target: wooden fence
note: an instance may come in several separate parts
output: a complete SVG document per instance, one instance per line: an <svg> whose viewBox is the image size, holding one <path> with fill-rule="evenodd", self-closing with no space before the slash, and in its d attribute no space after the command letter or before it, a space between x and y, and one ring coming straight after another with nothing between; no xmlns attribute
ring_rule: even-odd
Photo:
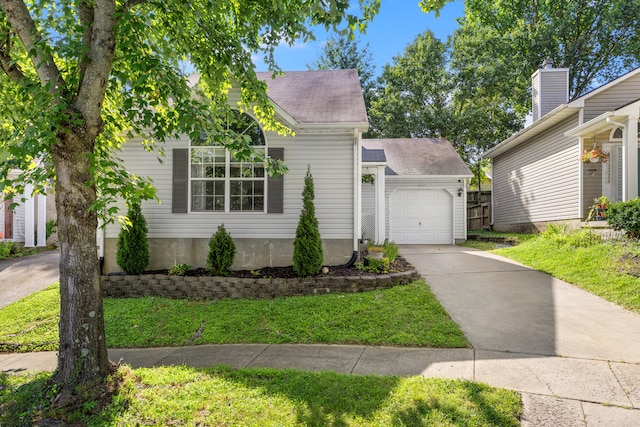
<svg viewBox="0 0 640 427"><path fill-rule="evenodd" d="M484 191L478 195L478 192L473 191L467 193L467 231L474 230L489 229L491 222L491 191Z"/></svg>

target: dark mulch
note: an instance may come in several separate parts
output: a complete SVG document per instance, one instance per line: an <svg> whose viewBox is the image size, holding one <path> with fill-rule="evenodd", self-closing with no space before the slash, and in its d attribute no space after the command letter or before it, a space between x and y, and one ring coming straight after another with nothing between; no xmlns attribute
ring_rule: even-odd
<svg viewBox="0 0 640 427"><path fill-rule="evenodd" d="M256 270L240 270L232 271L229 277L248 278L294 278L298 277L291 265L284 267L266 267ZM362 272L355 267L329 266L327 274L319 273L314 277L334 277L357 276L371 276L375 275L374 273ZM401 272L410 270L414 267L401 257L398 257L395 262L390 265L390 272ZM189 270L185 276L210 276L209 272L201 267L197 269ZM168 274L168 270L154 270L147 271L143 274Z"/></svg>
<svg viewBox="0 0 640 427"><path fill-rule="evenodd" d="M620 259L620 266L619 270L623 273L631 275L636 277L640 277L640 256L638 255L627 254Z"/></svg>

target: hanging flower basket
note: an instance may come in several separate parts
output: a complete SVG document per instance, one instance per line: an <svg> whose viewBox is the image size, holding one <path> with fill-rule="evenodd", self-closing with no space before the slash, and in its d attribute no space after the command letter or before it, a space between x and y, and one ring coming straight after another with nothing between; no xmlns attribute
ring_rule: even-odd
<svg viewBox="0 0 640 427"><path fill-rule="evenodd" d="M582 161L586 163L596 163L602 161L603 163L608 161L609 157L609 153L603 152L601 148L594 146L590 151L584 150L584 151L581 157Z"/></svg>

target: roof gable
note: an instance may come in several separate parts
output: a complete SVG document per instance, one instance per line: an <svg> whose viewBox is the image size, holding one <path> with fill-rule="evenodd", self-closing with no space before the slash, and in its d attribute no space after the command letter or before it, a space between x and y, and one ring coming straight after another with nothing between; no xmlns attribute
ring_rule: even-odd
<svg viewBox="0 0 640 427"><path fill-rule="evenodd" d="M357 70L326 70L286 72L282 75L272 78L272 74L267 72L259 72L255 74L268 85L267 93L270 99L295 120L298 124L331 124L368 125L368 120L360 83Z"/></svg>
<svg viewBox="0 0 640 427"><path fill-rule="evenodd" d="M472 176L471 172L452 146L447 140L439 138L406 139L399 138L395 139L362 139L363 148L370 151L383 149L387 161L386 176Z"/></svg>

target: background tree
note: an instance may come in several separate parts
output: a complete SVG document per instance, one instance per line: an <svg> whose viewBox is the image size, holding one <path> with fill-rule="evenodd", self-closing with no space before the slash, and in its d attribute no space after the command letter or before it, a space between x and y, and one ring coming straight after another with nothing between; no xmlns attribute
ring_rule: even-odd
<svg viewBox="0 0 640 427"><path fill-rule="evenodd" d="M145 271L149 263L150 258L147 237L147 223L141 211L141 207L139 203L132 203L128 211L126 220L125 220L117 240L117 252L116 257L117 263L126 274L140 274Z"/></svg>
<svg viewBox="0 0 640 427"><path fill-rule="evenodd" d="M454 38L453 55L468 58L475 55L479 80L484 88L494 87L518 112L530 110L530 76L546 58L553 59L556 67L570 68L569 97L576 98L593 88L617 77L640 64L640 17L637 12L640 7L640 0L596 0L587 2L552 0L505 2L494 0L465 0L465 16L460 22L461 27ZM420 4L426 12L439 10L450 0L422 0Z"/></svg>
<svg viewBox="0 0 640 427"><path fill-rule="evenodd" d="M511 134L521 126L523 113L519 114L507 100L496 91L497 81L493 86L477 78L488 66L477 69L478 62L474 60L475 56L456 55L456 51L450 48L451 40L446 44L437 39L431 31L427 30L416 38L406 49L403 54L393 58L393 64L385 66L378 83L379 87L370 110L372 132L376 137L391 138L445 138L450 142L474 172L477 180L482 180L484 163L480 157L483 152ZM493 71L499 64L493 64Z"/></svg>
<svg viewBox="0 0 640 427"><path fill-rule="evenodd" d="M391 138L409 137L414 138L445 137L451 120L448 103L452 88L450 77L446 69L447 59L447 51L445 45L428 29L408 45L403 54L393 57L393 62L384 66L382 74L377 82L378 88L375 98L372 102L370 112L372 132L376 137Z"/></svg>
<svg viewBox="0 0 640 427"><path fill-rule="evenodd" d="M323 254L322 243L319 231L319 225L315 213L315 208L314 201L315 195L313 179L309 168L304 179L304 185L302 194L303 202L303 207L300 215L295 237L294 241L293 262L293 270L301 277L309 277L319 272L322 266L323 260Z"/></svg>
<svg viewBox="0 0 640 427"><path fill-rule="evenodd" d="M358 71L360 81L366 106L368 111L371 104L371 100L374 93L376 68L373 55L370 47L368 43L361 47L359 41L346 35L342 36L330 36L318 54L317 59L310 64L307 64L307 68L311 70L354 69Z"/></svg>
<svg viewBox="0 0 640 427"><path fill-rule="evenodd" d="M126 173L116 155L125 134L146 136L145 145L153 150L154 143L179 135L224 134L220 112L228 111L227 94L231 77L241 89L240 109L251 109L267 129L286 132L275 120L266 93L266 85L257 79L251 59L252 53L263 52L270 70L278 71L272 52L280 44L313 38L312 25L324 25L329 29L346 24L351 29L362 28L379 10L379 0L362 0L360 18L347 12L350 3L339 0L287 0L275 2L216 0L170 0L159 2L140 0L32 0L0 0L0 103L2 135L11 137L0 141L8 158L0 167L1 184L6 184L8 170L14 168L24 171L11 188L19 192L27 181L41 186L48 179L54 179L61 256L60 267L61 312L58 368L54 377L63 392L60 401L70 396L79 382L102 380L112 369L106 350L96 242L97 212L104 212L109 220L115 212L111 204L117 197L133 202L155 196L148 182ZM248 158L251 150L245 139L231 136L222 142ZM187 63L201 73L196 97L182 72Z"/></svg>

